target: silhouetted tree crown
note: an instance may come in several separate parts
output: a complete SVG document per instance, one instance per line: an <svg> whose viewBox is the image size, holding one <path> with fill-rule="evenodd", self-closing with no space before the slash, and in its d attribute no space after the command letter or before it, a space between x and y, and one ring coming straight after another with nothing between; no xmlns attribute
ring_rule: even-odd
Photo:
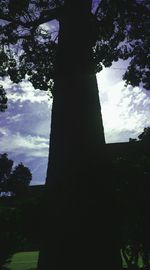
<svg viewBox="0 0 150 270"><path fill-rule="evenodd" d="M0 154L0 195L1 193L5 193L7 194L8 192L14 195L19 195L26 191L32 179L32 175L29 169L21 163L16 166L13 169L13 164L14 162L10 159L9 159L7 154L5 152L4 154Z"/></svg>
<svg viewBox="0 0 150 270"><path fill-rule="evenodd" d="M140 141L150 142L150 127L145 127L144 130L138 137Z"/></svg>
<svg viewBox="0 0 150 270"><path fill-rule="evenodd" d="M29 169L26 167L21 163L15 167L13 171L8 180L8 190L10 189L12 193L18 195L24 193L27 189L32 179L32 175Z"/></svg>
<svg viewBox="0 0 150 270"><path fill-rule="evenodd" d="M145 127L143 131L138 137L138 139L129 138L129 142L135 142L139 141L146 142L150 142L150 127Z"/></svg>
<svg viewBox="0 0 150 270"><path fill-rule="evenodd" d="M3 112L7 109L7 100L6 93L3 87L0 85L0 111Z"/></svg>
<svg viewBox="0 0 150 270"><path fill-rule="evenodd" d="M81 1L64 0L1 0L0 9L0 17L1 21L0 32L1 43L0 50L0 57L1 61L0 74L1 77L9 76L14 83L18 83L28 75L28 80L32 83L34 87L43 90L53 90L56 73L55 63L58 46L56 35L54 36L52 32L44 29L41 25L54 19L61 21L69 5L74 5L74 13L76 14L79 4L84 15L84 5L82 10L81 7ZM89 0L87 8L91 9L89 21L89 34L88 38L92 48L93 53L89 69L91 73L95 73L101 71L103 66L110 67L113 61L117 61L121 59L125 60L129 59L129 65L123 77L127 85L138 86L140 83L145 89L150 90L150 83L149 79L150 75L149 66L150 61L148 52L149 44L149 28L150 30L149 19L149 0L138 0L109 0L93 1ZM0 110L5 111L7 101L5 96L5 92L0 87ZM74 20L78 21L78 16L74 16ZM82 35L73 37L77 39ZM90 8L93 3L93 9ZM72 51L72 56L75 54Z"/></svg>
<svg viewBox="0 0 150 270"><path fill-rule="evenodd" d="M12 170L13 165L13 161L9 159L8 160L8 156L5 152L4 154L0 154L0 182L3 182L7 180L10 175Z"/></svg>

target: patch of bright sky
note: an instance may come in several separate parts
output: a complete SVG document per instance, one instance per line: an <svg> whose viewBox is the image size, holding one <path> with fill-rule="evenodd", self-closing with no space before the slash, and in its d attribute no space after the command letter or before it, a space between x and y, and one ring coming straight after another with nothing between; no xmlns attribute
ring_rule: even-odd
<svg viewBox="0 0 150 270"><path fill-rule="evenodd" d="M9 101L8 106L8 110L4 113L0 113L0 145L1 153L7 152L10 158L14 160L15 164L21 162L30 168L33 175L32 184L41 184L45 182L47 166L47 162L49 149L49 140L51 116L52 100L48 98L47 93L34 89L31 83L26 80L17 85L13 84L7 77L2 82L3 86L7 88L7 92ZM98 84L101 103L106 142L108 143L128 141L130 137L135 138L141 133L146 126L150 126L150 93L138 87L134 88L130 86L124 88L124 83L122 80L122 76L129 62L117 61L119 62L113 64L111 68L106 68L97 75ZM58 23L55 19L54 21L40 25L43 29L52 33L53 39L57 40L58 27ZM92 2L97 4L100 2L96 0ZM93 6L93 10L97 6Z"/></svg>
<svg viewBox="0 0 150 270"><path fill-rule="evenodd" d="M119 142L124 142L129 140L129 137L137 137L143 130L145 126L150 126L150 121L149 117L150 109L150 93L141 88L129 86L127 87L124 86L124 81L122 81L122 75L125 71L124 69L128 64L128 62L119 61L118 63L114 63L110 69L106 68L101 72L97 76L99 90L101 103L102 107L102 113L105 133L106 143Z"/></svg>
<svg viewBox="0 0 150 270"><path fill-rule="evenodd" d="M4 113L0 113L0 145L1 153L7 152L11 158L15 161L15 164L22 162L31 169L33 176L32 184L41 184L45 182L47 166L47 162L49 149L49 140L51 117L52 100L48 97L47 93L39 90L35 90L30 82L26 79L17 85L12 83L7 77L2 82L3 86L7 89L8 101L9 99L8 110ZM149 116L150 112L150 93L138 87L134 88L130 86L126 88L122 80L122 76L129 62L118 61L111 66L111 68L104 68L97 76L102 112L105 134L106 143L121 142L129 141L129 137L136 138L141 133L146 126L150 126L150 120ZM55 40L57 39L58 27L58 22L54 20L50 23L46 23L40 26L45 30L51 32Z"/></svg>
<svg viewBox="0 0 150 270"><path fill-rule="evenodd" d="M51 116L52 100L48 98L47 93L39 90L34 90L31 84L26 80L17 85L12 84L8 78L2 81L3 84L7 89L9 99L8 110L4 113L0 113L0 145L1 153L7 152L12 159L17 163L21 162L30 168L33 174L33 179L32 184L37 184L44 183L46 175L48 154L49 150L49 140ZM130 86L124 88L124 83L121 78L124 72L123 68L128 64L126 63L119 62L113 64L112 68L106 68L97 75L102 111L106 142L108 143L115 142L128 141L129 137L136 138L143 130L145 126L150 126L150 96L149 92L137 87L134 88Z"/></svg>

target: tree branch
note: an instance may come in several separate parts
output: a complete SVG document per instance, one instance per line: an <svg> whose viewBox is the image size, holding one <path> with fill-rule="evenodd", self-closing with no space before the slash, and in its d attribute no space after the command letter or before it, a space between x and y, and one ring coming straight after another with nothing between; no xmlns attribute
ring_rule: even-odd
<svg viewBox="0 0 150 270"><path fill-rule="evenodd" d="M38 17L40 18L36 20L28 23L26 23L26 27L38 27L39 25L55 19L59 19L61 17L63 9L61 6L60 8L56 8L51 10L42 12L40 17Z"/></svg>
<svg viewBox="0 0 150 270"><path fill-rule="evenodd" d="M0 14L0 20L3 20L10 23L14 23L19 26L20 25L26 27L26 23L23 22L17 19L15 19L10 16L8 15L10 14L5 15L7 14Z"/></svg>
<svg viewBox="0 0 150 270"><path fill-rule="evenodd" d="M58 7L60 8L57 8L50 10L45 11L41 13L40 17L36 20L28 22L25 23L20 20L16 19L14 19L10 16L7 14L8 15L0 14L0 19L4 20L11 23L15 23L18 27L19 25L27 28L33 27L35 28L39 26L39 25L55 19L59 19L62 13L63 8L62 7Z"/></svg>
<svg viewBox="0 0 150 270"><path fill-rule="evenodd" d="M98 5L94 14L95 17L97 17L99 10L101 6L101 0L100 3Z"/></svg>

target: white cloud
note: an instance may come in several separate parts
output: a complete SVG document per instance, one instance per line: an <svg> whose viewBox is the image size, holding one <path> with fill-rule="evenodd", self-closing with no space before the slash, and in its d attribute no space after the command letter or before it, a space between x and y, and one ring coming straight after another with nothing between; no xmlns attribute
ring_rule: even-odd
<svg viewBox="0 0 150 270"><path fill-rule="evenodd" d="M9 88L8 93L8 99L14 102L19 101L23 103L23 102L28 101L32 103L36 103L34 102L40 103L44 102L50 105L52 102L52 100L49 100L47 93L43 91L35 89L37 90L35 90L31 83L25 80L24 80L16 86L16 91L13 91L13 89ZM21 90L21 91L18 90L22 89Z"/></svg>
<svg viewBox="0 0 150 270"><path fill-rule="evenodd" d="M46 91L42 91L38 89L34 89L32 83L27 80L23 80L23 81L17 84L12 83L12 81L8 78L10 77L5 77L1 82L7 93L8 101L11 102L15 102L19 101L22 103L26 101L33 103L38 102L36 103L41 103L43 102L48 104L48 106L51 106L52 104L52 98L51 100L48 96L48 94Z"/></svg>
<svg viewBox="0 0 150 270"><path fill-rule="evenodd" d="M20 160L22 163L27 162L27 166L31 164L32 168L34 182L44 181L47 164L47 160L49 148L50 118L52 104L52 100L49 101L46 92L34 89L31 83L25 80L17 85L12 84L7 77L3 82L4 87L7 88L9 103L8 109L2 116L0 120L0 146L1 152L6 152L11 154L13 160ZM121 79L123 71L121 70L105 69L97 75L101 101L103 119L105 132L106 142L111 142L128 141L129 137L136 138L143 130L144 126L150 126L150 96L147 92L137 87L124 87L124 83Z"/></svg>
<svg viewBox="0 0 150 270"><path fill-rule="evenodd" d="M33 157L47 157L48 155L49 144L49 140L46 138L38 136L32 136L30 135L24 136L19 133L12 133L7 131L7 132L8 133L3 136L1 136L0 145L0 149L4 152L9 152L7 153L14 152L16 153L14 154L22 154L26 156Z"/></svg>
<svg viewBox="0 0 150 270"><path fill-rule="evenodd" d="M141 131L142 132L144 127L150 125L149 112L150 114L150 98L147 92L137 87L134 88L130 86L124 88L124 83L122 80L116 79L111 76L111 71L104 70L97 76L99 89L100 89L100 95L102 111L106 142L128 141L130 136L137 137ZM114 83L111 82L112 77Z"/></svg>
<svg viewBox="0 0 150 270"><path fill-rule="evenodd" d="M6 118L7 121L10 121L14 123L14 122L18 122L18 121L22 120L22 114L19 113L15 115L8 115Z"/></svg>
<svg viewBox="0 0 150 270"><path fill-rule="evenodd" d="M8 76L7 77L1 78L0 84L1 83L5 89L7 89L11 87L12 87L13 83Z"/></svg>
<svg viewBox="0 0 150 270"><path fill-rule="evenodd" d="M0 136L4 136L8 134L8 129L5 127L0 127Z"/></svg>

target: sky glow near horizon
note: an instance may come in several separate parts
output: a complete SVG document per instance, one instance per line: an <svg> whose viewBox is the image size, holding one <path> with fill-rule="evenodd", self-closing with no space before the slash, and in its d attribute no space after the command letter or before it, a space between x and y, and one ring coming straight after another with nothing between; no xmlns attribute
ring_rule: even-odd
<svg viewBox="0 0 150 270"><path fill-rule="evenodd" d="M51 117L52 99L49 99L47 93L33 88L32 84L27 81L21 82L18 86L11 83L11 82L8 78L3 81L3 85L7 88L9 102L8 105L8 110L4 113L0 113L0 145L1 153L7 152L9 157L13 159L16 164L20 162L29 167L33 175L32 184L42 184L45 182L49 147L50 121ZM146 126L150 126L150 93L137 87L134 88L130 86L126 88L124 87L124 83L121 78L125 70L119 69L112 69L114 68L127 66L121 62L113 64L111 68L106 68L97 75L98 84L100 96L105 135L106 143L122 142L129 141L129 137L136 138L141 133Z"/></svg>

